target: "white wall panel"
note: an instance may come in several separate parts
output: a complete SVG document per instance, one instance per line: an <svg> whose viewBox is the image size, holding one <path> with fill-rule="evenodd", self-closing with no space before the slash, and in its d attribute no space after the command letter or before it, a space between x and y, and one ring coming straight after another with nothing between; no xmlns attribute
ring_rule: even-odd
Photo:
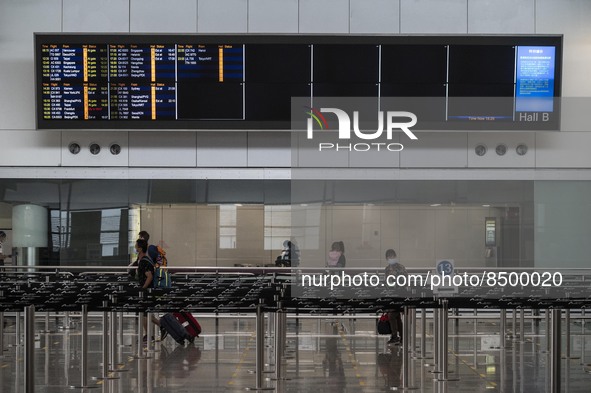
<svg viewBox="0 0 591 393"><path fill-rule="evenodd" d="M401 7L401 25L400 32L404 34L407 33L441 33L446 34L450 33L465 34L467 31L467 0L402 0Z"/></svg>
<svg viewBox="0 0 591 393"><path fill-rule="evenodd" d="M172 206L163 208L162 225L162 237L160 241L166 244L167 260L171 266L195 266L196 247L197 245L195 237L197 226L197 210L195 206L182 206ZM158 242L157 237L152 240L151 236L150 241Z"/></svg>
<svg viewBox="0 0 591 393"><path fill-rule="evenodd" d="M396 151L401 147L398 144L402 139L399 134L394 134L391 140L383 138L375 140L371 140L351 139L350 143L354 146L349 154L349 166L355 168L376 168L380 167L389 168L398 167L400 160L400 152ZM381 149L378 152L376 145L372 145L372 143L384 143L378 147ZM387 145L394 144L390 147L393 151L388 150ZM367 145L369 145L370 149L366 151Z"/></svg>
<svg viewBox="0 0 591 393"><path fill-rule="evenodd" d="M218 206L195 206L198 219L196 223L196 229L194 233L196 248L196 259L200 261L203 265L212 266L217 263L218 237L219 230L218 229Z"/></svg>
<svg viewBox="0 0 591 393"><path fill-rule="evenodd" d="M165 1L157 0L130 0L130 32L158 32L173 33L177 32L186 33L195 33L197 30L197 0L169 0Z"/></svg>
<svg viewBox="0 0 591 393"><path fill-rule="evenodd" d="M292 163L291 133L287 132L250 132L248 135L248 167L290 167Z"/></svg>
<svg viewBox="0 0 591 393"><path fill-rule="evenodd" d="M298 153L298 165L300 168L309 167L323 167L340 168L349 166L349 152L345 150L336 151L335 149L319 151L319 143L331 143L336 145L338 140L338 132L327 132L325 131L321 133L315 132L314 139L309 140L304 132L298 134L298 140L299 144Z"/></svg>
<svg viewBox="0 0 591 393"><path fill-rule="evenodd" d="M591 96L585 97L566 97L561 99L560 114L560 131L580 131L591 132L591 123L589 120L589 108L591 108Z"/></svg>
<svg viewBox="0 0 591 393"><path fill-rule="evenodd" d="M247 132L228 132L222 131L220 132L197 132L197 166L202 167L247 167Z"/></svg>
<svg viewBox="0 0 591 393"><path fill-rule="evenodd" d="M248 33L298 33L298 0L249 0L248 5Z"/></svg>
<svg viewBox="0 0 591 393"><path fill-rule="evenodd" d="M589 268L589 240L591 236L591 228L589 224L591 217L591 183L576 181L572 182L564 181L556 182L539 182L535 184L535 222L534 226L535 234L535 268Z"/></svg>
<svg viewBox="0 0 591 393"><path fill-rule="evenodd" d="M35 119L35 101L34 72L33 59L12 59L0 58L0 129L18 129L31 130L36 128ZM0 53L6 53L2 47L0 45ZM9 144L11 142L3 140L2 144Z"/></svg>
<svg viewBox="0 0 591 393"><path fill-rule="evenodd" d="M430 266L434 266L436 255L435 242L436 238L435 225L435 211L423 208L417 209L400 209L399 215L400 239L399 238L400 249L396 250L402 263L407 267Z"/></svg>
<svg viewBox="0 0 591 393"><path fill-rule="evenodd" d="M197 27L199 33L242 33L247 32L247 18L248 12L247 8L248 0L198 0L198 20Z"/></svg>
<svg viewBox="0 0 591 393"><path fill-rule="evenodd" d="M0 126L0 130L35 129L34 75L33 52L33 32L61 32L61 0L29 0L27 1L0 1ZM3 144L10 141L2 140Z"/></svg>
<svg viewBox="0 0 591 393"><path fill-rule="evenodd" d="M3 38L0 40L1 58L23 58L32 59L33 55L33 32L60 32L62 20L62 4L61 0L28 0L26 1L0 1L0 36Z"/></svg>
<svg viewBox="0 0 591 393"><path fill-rule="evenodd" d="M62 160L62 166L128 166L129 157L128 140L128 133L117 131L78 132L74 131L63 131L62 136L61 154ZM69 152L68 145L74 141L80 145L81 149L78 154L73 154ZM98 144L101 148L100 152L95 155L91 154L89 146L94 143ZM121 148L119 155L114 155L109 151L112 144L118 144Z"/></svg>
<svg viewBox="0 0 591 393"><path fill-rule="evenodd" d="M100 1L92 0L63 0L63 32L129 32L129 0L104 0Z"/></svg>
<svg viewBox="0 0 591 393"><path fill-rule="evenodd" d="M160 242L164 242L163 227L164 214L166 213L163 210L173 208L169 205L164 206L152 204L140 207L140 225L139 230L146 230L150 235L150 244L160 244ZM169 247L168 243L164 243L164 247L168 249ZM139 234L133 233L132 236L136 236Z"/></svg>
<svg viewBox="0 0 591 393"><path fill-rule="evenodd" d="M354 34L357 33L374 33L378 34L399 33L399 16L400 0L350 0L350 32Z"/></svg>
<svg viewBox="0 0 591 393"><path fill-rule="evenodd" d="M533 168L535 165L535 155L536 151L535 146L535 133L531 132L511 133L502 133L504 132L492 133L474 132L468 134L468 167L475 167L515 168ZM481 156L476 155L475 148L477 144L483 144L487 147L487 151L485 155ZM516 148L519 144L526 144L528 148L527 154L520 156L516 153ZM507 145L506 155L501 156L496 153L495 148L501 144Z"/></svg>
<svg viewBox="0 0 591 393"><path fill-rule="evenodd" d="M60 166L60 131L25 131L15 130L13 131L0 131L0 166Z"/></svg>
<svg viewBox="0 0 591 393"><path fill-rule="evenodd" d="M391 206L385 205L380 207L380 236L382 240L382 244L380 256L380 260L385 260L385 250L391 248L395 250L400 258L402 263L406 265L407 261L408 255L400 255L400 234L402 229L400 225L400 208L397 206Z"/></svg>
<svg viewBox="0 0 591 393"><path fill-rule="evenodd" d="M534 17L535 9L534 0L468 0L468 33L473 34L531 34L535 33L534 22Z"/></svg>
<svg viewBox="0 0 591 393"><path fill-rule="evenodd" d="M591 3L587 0L536 0L536 33L541 34L563 34L568 35L575 34L582 38L585 33L588 35L591 31L591 25L588 20L591 16Z"/></svg>
<svg viewBox="0 0 591 393"><path fill-rule="evenodd" d="M591 60L591 0L536 0L536 34L564 34L562 96L567 97L588 97L591 93L591 78L588 77Z"/></svg>
<svg viewBox="0 0 591 393"><path fill-rule="evenodd" d="M299 33L349 33L349 0L300 0L299 7Z"/></svg>
<svg viewBox="0 0 591 393"><path fill-rule="evenodd" d="M418 140L409 140L404 143L405 148L400 154L400 166L411 168L433 167L444 168L462 168L468 165L466 152L467 146L467 133L459 133L446 132L438 133L416 132Z"/></svg>
<svg viewBox="0 0 591 393"><path fill-rule="evenodd" d="M433 210L435 210L435 220L433 224L435 227L435 259L454 259L456 266L467 266L471 267L484 266L484 219L489 209L465 208L458 209L446 207L438 207Z"/></svg>
<svg viewBox="0 0 591 393"><path fill-rule="evenodd" d="M591 155L589 151L591 144L591 133L570 132L541 132L536 134L536 168L591 168Z"/></svg>
<svg viewBox="0 0 591 393"><path fill-rule="evenodd" d="M196 167L196 132L176 132L172 131L160 132L134 132L129 132L129 142L130 146L129 157L129 166L134 167Z"/></svg>

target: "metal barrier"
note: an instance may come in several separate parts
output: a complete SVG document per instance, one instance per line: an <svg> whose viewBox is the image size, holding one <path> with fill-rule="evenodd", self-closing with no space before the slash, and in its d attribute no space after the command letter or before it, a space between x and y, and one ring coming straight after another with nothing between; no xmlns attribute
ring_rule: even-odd
<svg viewBox="0 0 591 393"><path fill-rule="evenodd" d="M257 324L257 355L256 390L270 389L264 386L263 372L264 358L264 312L276 312L275 367L276 379L285 378L282 363L285 345L285 313L298 313L298 318L317 317L311 313L334 312L352 314L360 313L373 314L403 305L405 309L403 388L412 388L409 373L410 355L416 348L416 322L415 307L421 307L421 358L426 358L426 327L427 309L433 308L435 348L435 371L438 381L448 381L448 368L447 328L449 319L471 318L476 320L487 316L448 316L449 307L453 308L471 306L475 309L483 307L500 309L500 325L501 348L505 349L506 325L506 308L513 309L512 334L517 337L517 309L520 313L519 340L525 339L525 308L561 307L565 309L566 340L566 357L570 359L570 309L580 309L591 304L586 295L587 288L584 280L569 278L569 286L561 289L567 296L554 298L550 303L551 293L534 292L526 297L501 297L486 299L470 288L460 288L458 297L447 296L434 299L432 292L406 290L397 292L401 297L389 297L385 295L379 298L364 297L348 298L342 296L316 297L319 292L310 290L312 297L292 297L289 291L299 272L265 268L260 269L250 268L246 271L234 268L180 268L172 275L176 279L175 287L169 290L151 289L143 292L135 285L127 282L126 267L115 269L111 267L88 272L88 267L48 267L50 272L32 272L28 265L22 273L16 266L13 272L4 272L0 288L0 352L4 349L3 318L6 311L16 312L16 346L20 343L20 312L25 310L25 382L25 391L35 391L32 377L35 309L45 313L46 325L49 311L71 312L82 311L83 338L83 354L86 346L84 334L88 311L103 312L103 378L115 378L109 375L117 368L117 336L116 313L139 312L138 325L137 358L146 358L143 347L142 337L144 312L158 312L182 309L214 313L242 312L256 315ZM560 365L561 315L553 308L551 345L552 375L552 393L560 392L560 370L553 370ZM86 364L84 358L80 385L87 386ZM148 323L148 354L151 350L152 324ZM310 269L321 273L327 269ZM532 315L528 319L538 320L538 316ZM584 275L591 275L590 270L585 270ZM588 317L581 312L582 321Z"/></svg>

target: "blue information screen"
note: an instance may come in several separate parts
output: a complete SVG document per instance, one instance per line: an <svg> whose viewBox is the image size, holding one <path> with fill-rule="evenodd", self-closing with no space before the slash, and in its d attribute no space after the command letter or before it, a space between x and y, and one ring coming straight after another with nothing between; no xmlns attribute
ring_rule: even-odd
<svg viewBox="0 0 591 393"><path fill-rule="evenodd" d="M555 63L556 58L554 46L518 46L517 51L516 76L516 112L552 112L553 110Z"/></svg>

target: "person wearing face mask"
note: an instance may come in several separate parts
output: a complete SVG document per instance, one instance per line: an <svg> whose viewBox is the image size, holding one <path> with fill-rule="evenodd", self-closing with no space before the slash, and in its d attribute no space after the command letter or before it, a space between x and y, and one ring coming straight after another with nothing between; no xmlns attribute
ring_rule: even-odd
<svg viewBox="0 0 591 393"><path fill-rule="evenodd" d="M400 345L401 343L403 324L402 326L401 309L391 310L388 312L388 316L391 329L391 337L387 344ZM392 276L407 275L407 271L404 265L401 264L398 259L396 253L393 249L388 249L385 254L385 257L388 264L385 270L385 276Z"/></svg>
<svg viewBox="0 0 591 393"><path fill-rule="evenodd" d="M137 273L137 269L139 262L140 259L139 254L136 249L136 252L137 256L136 260L128 265L129 269L128 270L129 279L133 281L138 280ZM148 244L150 236L148 232L143 230L139 232L138 236L138 240L145 240L147 244Z"/></svg>

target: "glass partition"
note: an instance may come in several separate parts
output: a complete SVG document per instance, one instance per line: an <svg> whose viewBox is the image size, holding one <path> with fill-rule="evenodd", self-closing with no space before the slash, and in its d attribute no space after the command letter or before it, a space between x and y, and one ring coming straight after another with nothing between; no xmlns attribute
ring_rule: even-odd
<svg viewBox="0 0 591 393"><path fill-rule="evenodd" d="M3 250L12 249L13 207L24 204L38 205L48 209L48 246L39 251L39 263L47 265L126 265L134 258L133 245L140 229L151 233L150 243L164 246L170 264L178 266L256 266L273 265L283 249L285 239L296 242L303 266L326 266L327 254L333 242L344 241L348 267L384 266L384 250L394 248L408 267L431 267L440 258L454 259L457 267L588 267L591 263L586 246L591 236L591 181L454 181L286 180L204 180L2 179L0 183L0 229L8 234ZM15 263L7 258L6 264Z"/></svg>

